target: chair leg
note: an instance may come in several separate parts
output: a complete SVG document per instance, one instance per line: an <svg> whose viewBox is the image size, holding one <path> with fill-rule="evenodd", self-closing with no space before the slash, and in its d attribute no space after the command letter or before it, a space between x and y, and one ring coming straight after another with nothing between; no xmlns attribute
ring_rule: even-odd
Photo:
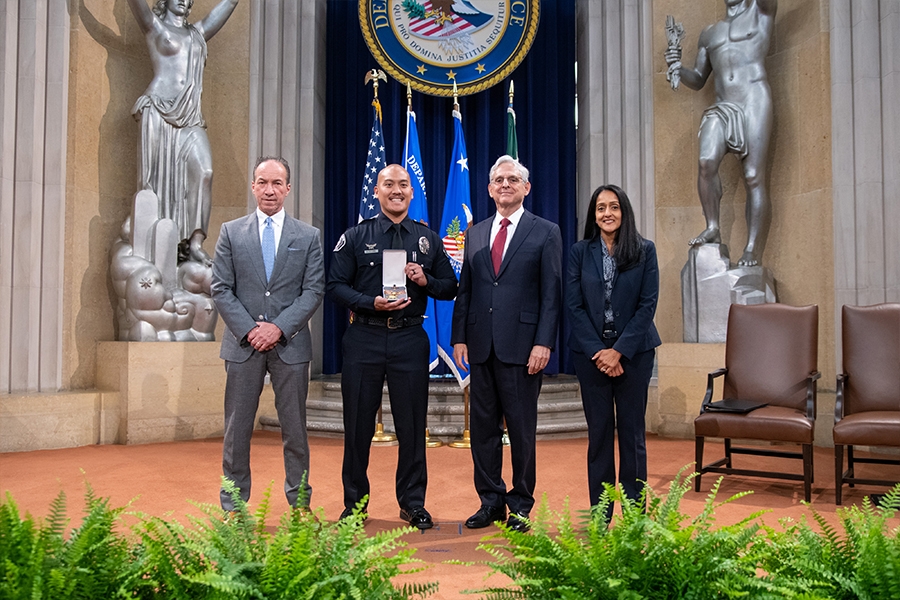
<svg viewBox="0 0 900 600"><path fill-rule="evenodd" d="M847 451L848 467L847 471L849 479L848 484L849 488L854 488L855 484L852 480L855 476L854 456L853 445L847 445Z"/></svg>
<svg viewBox="0 0 900 600"><path fill-rule="evenodd" d="M732 455L731 438L724 438L724 444L726 463L726 468L732 468Z"/></svg>
<svg viewBox="0 0 900 600"><path fill-rule="evenodd" d="M844 446L842 445L835 444L834 448L835 456L835 502L838 506L842 504L843 469L843 462Z"/></svg>
<svg viewBox="0 0 900 600"><path fill-rule="evenodd" d="M705 437L697 436L695 443L695 468L697 475L694 480L694 491L699 493L701 485L701 477L703 470L703 454Z"/></svg>
<svg viewBox="0 0 900 600"><path fill-rule="evenodd" d="M802 444L803 452L804 487L805 500L807 503L811 502L811 494L812 472L813 465L812 458L813 451L811 444Z"/></svg>
<svg viewBox="0 0 900 600"><path fill-rule="evenodd" d="M814 457L814 452L812 452L812 448L811 447L810 458L810 464L811 470L810 468L811 478L811 483L815 483L815 478Z"/></svg>

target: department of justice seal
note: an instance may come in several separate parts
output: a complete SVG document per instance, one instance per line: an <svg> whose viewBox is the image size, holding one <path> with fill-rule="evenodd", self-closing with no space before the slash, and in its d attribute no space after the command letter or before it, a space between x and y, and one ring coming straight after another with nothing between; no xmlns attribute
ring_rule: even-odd
<svg viewBox="0 0 900 600"><path fill-rule="evenodd" d="M531 46L538 28L540 0L359 0L359 21L365 41L378 62L389 74L401 83L409 82L412 88L429 95L452 96L454 80L460 95L472 94L488 88L503 80L521 63Z"/></svg>

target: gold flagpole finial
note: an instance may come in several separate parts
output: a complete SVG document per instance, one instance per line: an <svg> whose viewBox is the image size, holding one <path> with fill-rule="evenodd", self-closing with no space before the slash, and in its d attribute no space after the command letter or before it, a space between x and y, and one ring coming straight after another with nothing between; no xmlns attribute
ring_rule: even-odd
<svg viewBox="0 0 900 600"><path fill-rule="evenodd" d="M454 109L455 111L459 111L458 95L457 85L454 77L453 84L453 93Z"/></svg>
<svg viewBox="0 0 900 600"><path fill-rule="evenodd" d="M406 88L407 98L408 102L408 106L411 110L412 106L412 94L411 87L409 81L407 81Z"/></svg>
<svg viewBox="0 0 900 600"><path fill-rule="evenodd" d="M514 89L514 81L510 79L509 94L509 105L511 106L513 105Z"/></svg>
<svg viewBox="0 0 900 600"><path fill-rule="evenodd" d="M364 85L367 85L371 80L373 83L374 99L377 100L378 98L378 89L379 85L378 81L379 79L387 83L387 78L385 74L382 70L378 69L373 69L367 72L364 79Z"/></svg>

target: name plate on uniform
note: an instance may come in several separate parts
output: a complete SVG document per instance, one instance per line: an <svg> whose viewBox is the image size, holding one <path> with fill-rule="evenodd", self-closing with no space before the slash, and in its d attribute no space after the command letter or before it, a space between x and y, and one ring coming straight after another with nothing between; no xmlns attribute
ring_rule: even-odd
<svg viewBox="0 0 900 600"><path fill-rule="evenodd" d="M407 292L405 268L407 263L407 254L405 250L393 250L385 249L382 253L383 277L383 296L387 301L397 300L401 301L406 300L408 296Z"/></svg>

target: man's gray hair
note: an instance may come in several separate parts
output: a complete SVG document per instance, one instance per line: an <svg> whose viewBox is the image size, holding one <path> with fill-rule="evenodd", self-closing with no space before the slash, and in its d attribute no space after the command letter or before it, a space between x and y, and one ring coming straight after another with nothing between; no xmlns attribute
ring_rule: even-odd
<svg viewBox="0 0 900 600"><path fill-rule="evenodd" d="M286 182L284 183L290 184L291 176L291 170L288 161L282 157L271 155L265 155L257 158L252 174L254 181L256 176L256 172L259 166L264 162L273 161L280 163L286 169Z"/></svg>
<svg viewBox="0 0 900 600"><path fill-rule="evenodd" d="M518 170L520 176L524 183L528 183L529 179L529 170L525 167L516 159L509 155L504 155L499 157L490 170L489 175L489 180L493 181L496 172L502 164L510 163Z"/></svg>

